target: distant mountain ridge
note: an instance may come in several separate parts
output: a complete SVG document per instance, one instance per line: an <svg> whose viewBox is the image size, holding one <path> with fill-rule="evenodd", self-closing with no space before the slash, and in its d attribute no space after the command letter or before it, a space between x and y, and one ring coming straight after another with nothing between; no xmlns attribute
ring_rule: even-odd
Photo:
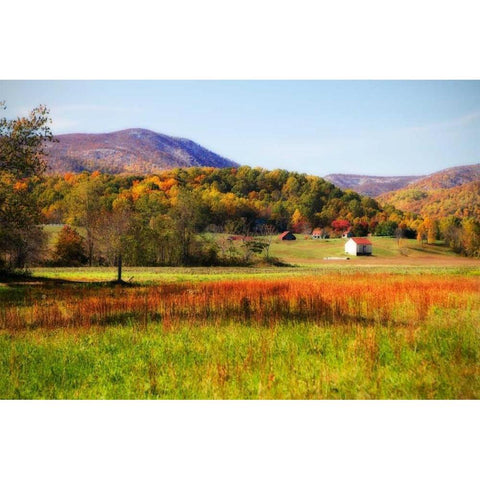
<svg viewBox="0 0 480 480"><path fill-rule="evenodd" d="M238 164L211 151L188 139L168 136L144 129L135 128L110 133L96 134L67 134L55 136L57 142L46 145L48 173L59 173L89 171L98 170L102 172L116 174L125 173L143 175L178 167L207 166L222 168L239 166Z"/></svg>
<svg viewBox="0 0 480 480"><path fill-rule="evenodd" d="M382 205L389 204L405 212L411 212L419 214L424 217L441 218L451 215L461 218L468 217L475 217L480 219L480 163L476 164L452 167L424 176L410 176L388 177L340 174L329 175L324 178L342 189L351 189L361 194L373 197Z"/></svg>
<svg viewBox="0 0 480 480"><path fill-rule="evenodd" d="M471 182L480 180L480 164L467 165L447 168L428 175L416 176L375 176L352 174L331 174L323 177L341 189L351 189L361 194L376 197L385 198L390 193L405 189L428 190L444 189L451 188Z"/></svg>
<svg viewBox="0 0 480 480"><path fill-rule="evenodd" d="M340 188L353 190L360 194L375 197L383 193L401 189L412 183L424 178L424 176L375 176L352 174L331 174L324 177L324 178Z"/></svg>
<svg viewBox="0 0 480 480"><path fill-rule="evenodd" d="M447 168L423 177L409 186L412 188L424 190L444 189L456 187L474 181L480 180L480 163L476 164L455 167Z"/></svg>

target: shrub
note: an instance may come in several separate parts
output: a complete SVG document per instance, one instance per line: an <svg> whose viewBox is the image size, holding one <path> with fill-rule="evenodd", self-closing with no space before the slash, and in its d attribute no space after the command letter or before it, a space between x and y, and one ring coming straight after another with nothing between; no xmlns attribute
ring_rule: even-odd
<svg viewBox="0 0 480 480"><path fill-rule="evenodd" d="M84 239L76 230L67 225L65 225L60 232L55 246L54 259L55 263L60 266L79 266L85 264L87 261L87 257L85 253Z"/></svg>

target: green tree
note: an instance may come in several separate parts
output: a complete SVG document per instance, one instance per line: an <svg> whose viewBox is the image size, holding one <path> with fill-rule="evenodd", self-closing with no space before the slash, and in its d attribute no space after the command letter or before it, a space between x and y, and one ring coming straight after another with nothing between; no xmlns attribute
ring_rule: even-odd
<svg viewBox="0 0 480 480"><path fill-rule="evenodd" d="M395 222L390 220L385 220L387 221L379 222L375 230L375 235L382 236L389 236L391 237L395 235L395 232L398 226L399 225Z"/></svg>
<svg viewBox="0 0 480 480"><path fill-rule="evenodd" d="M4 172L8 172L18 179L41 175L46 170L45 152L44 148L45 142L53 140L53 136L50 128L51 120L49 117L49 111L46 106L42 105L33 109L27 117L19 117L9 120L6 117L0 118L0 170ZM4 102L0 102L0 108L6 109Z"/></svg>
<svg viewBox="0 0 480 480"><path fill-rule="evenodd" d="M186 189L181 189L175 199L172 207L169 213L172 219L175 238L175 245L178 245L180 262L183 266L189 264L192 247L195 242L195 235L197 227L201 220L201 214L199 208L199 202L195 195Z"/></svg>
<svg viewBox="0 0 480 480"><path fill-rule="evenodd" d="M105 189L100 177L92 174L75 184L65 199L67 214L66 218L67 222L73 225L84 228L86 233L86 245L88 261L89 265L92 266L98 241L102 237L100 225L101 223L102 199L102 195Z"/></svg>
<svg viewBox="0 0 480 480"><path fill-rule="evenodd" d="M35 185L46 169L44 143L53 139L50 127L49 109L42 105L33 109L28 116L9 120L5 117L0 118L0 267L15 268L22 268L28 263L37 260L41 254L45 237L41 229L38 225L40 221L40 211L33 193ZM2 101L0 108L5 109L5 105Z"/></svg>

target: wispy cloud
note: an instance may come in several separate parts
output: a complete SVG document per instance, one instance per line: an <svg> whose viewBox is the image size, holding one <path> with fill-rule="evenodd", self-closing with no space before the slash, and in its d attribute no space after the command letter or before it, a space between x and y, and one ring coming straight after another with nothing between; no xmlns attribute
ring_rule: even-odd
<svg viewBox="0 0 480 480"><path fill-rule="evenodd" d="M419 133L424 132L453 129L461 127L465 127L475 123L480 119L480 111L475 111L452 119L440 122L435 122L427 124L408 127L401 129L401 131L414 133L417 132Z"/></svg>

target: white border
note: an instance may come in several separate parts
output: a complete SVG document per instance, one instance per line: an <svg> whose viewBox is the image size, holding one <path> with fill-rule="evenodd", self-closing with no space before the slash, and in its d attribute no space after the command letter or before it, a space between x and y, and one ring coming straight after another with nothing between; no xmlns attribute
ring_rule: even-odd
<svg viewBox="0 0 480 480"><path fill-rule="evenodd" d="M306 478L383 479L470 478L478 469L478 434L480 423L476 401L463 402L293 401L191 401L177 402L171 401L27 402L2 402L0 410L2 433L0 437L1 469L3 478L70 479L140 478L251 479L301 479Z"/></svg>
<svg viewBox="0 0 480 480"><path fill-rule="evenodd" d="M2 52L0 79L426 79L480 79L478 12L476 1L430 1L341 0L336 2L244 0L240 2L212 1L95 1L71 2L49 0L4 2L1 9ZM303 478L355 478L382 479L469 478L478 472L477 456L479 423L478 402L22 402L0 402L2 477L10 479L141 478Z"/></svg>
<svg viewBox="0 0 480 480"><path fill-rule="evenodd" d="M405 0L401 1L369 0L340 0L336 2L321 0L251 0L235 1L213 0L138 1L86 0L79 2L22 0L2 3L2 54L0 78L7 79L263 79L426 79L471 79L480 77L480 64L477 60L479 39L477 2L473 0Z"/></svg>

